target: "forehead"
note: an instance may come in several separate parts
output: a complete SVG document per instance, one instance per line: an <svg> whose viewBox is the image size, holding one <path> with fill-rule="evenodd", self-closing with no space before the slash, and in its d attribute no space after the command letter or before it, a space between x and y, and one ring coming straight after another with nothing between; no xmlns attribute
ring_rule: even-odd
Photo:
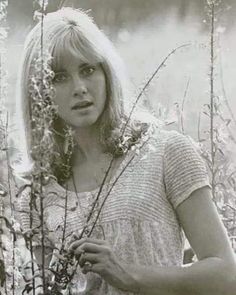
<svg viewBox="0 0 236 295"><path fill-rule="evenodd" d="M92 63L96 63L101 62L101 59L93 48L74 38L66 38L58 40L58 41L53 48L52 53L52 67L53 71L57 71L59 69L66 68L70 64L77 63L75 64Z"/></svg>
<svg viewBox="0 0 236 295"><path fill-rule="evenodd" d="M54 56L53 57L52 67L53 71L56 71L69 68L75 66L81 65L87 63L89 64L95 62L92 60L90 60L82 55L80 52L75 53L77 54L72 54L69 52L65 52L59 56L58 55Z"/></svg>

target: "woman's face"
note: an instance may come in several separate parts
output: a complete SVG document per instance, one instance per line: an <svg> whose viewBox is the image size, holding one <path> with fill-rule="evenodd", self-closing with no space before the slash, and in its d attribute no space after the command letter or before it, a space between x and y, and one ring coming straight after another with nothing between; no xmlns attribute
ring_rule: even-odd
<svg viewBox="0 0 236 295"><path fill-rule="evenodd" d="M54 69L55 73L55 76L53 80L53 84L55 88L55 94L54 101L58 108L58 114L66 123L75 128L85 128L94 125L98 120L104 109L106 101L106 81L104 71L99 63L84 62L80 54L78 52L78 56L74 57L68 54L62 57L60 68Z"/></svg>

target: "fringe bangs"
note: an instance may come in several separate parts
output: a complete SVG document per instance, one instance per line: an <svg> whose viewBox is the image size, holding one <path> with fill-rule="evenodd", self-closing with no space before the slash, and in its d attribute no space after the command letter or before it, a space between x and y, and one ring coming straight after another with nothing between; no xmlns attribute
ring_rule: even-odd
<svg viewBox="0 0 236 295"><path fill-rule="evenodd" d="M66 63L68 59L72 57L74 58L78 57L78 53L80 53L80 60L82 57L82 61L86 63L102 63L103 59L99 53L92 48L94 47L89 41L82 37L80 32L74 27L70 27L70 29L66 28L62 31L58 31L58 36L55 36L55 42L51 46L51 54L53 59L52 62L52 71L56 71L61 68L62 65Z"/></svg>

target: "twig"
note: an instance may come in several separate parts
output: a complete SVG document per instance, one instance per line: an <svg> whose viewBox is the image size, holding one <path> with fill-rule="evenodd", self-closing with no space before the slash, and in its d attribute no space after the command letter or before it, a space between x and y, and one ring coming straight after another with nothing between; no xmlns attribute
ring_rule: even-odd
<svg viewBox="0 0 236 295"><path fill-rule="evenodd" d="M215 71L214 64L215 55L214 51L215 33L215 23L214 25L215 19L215 2L214 0L209 4L210 8L210 12L211 20L210 26L211 24L210 41L210 132L211 152L211 166L212 174L212 191L214 201L215 199L215 179L214 175L215 159L215 151L214 130L214 80L214 69Z"/></svg>
<svg viewBox="0 0 236 295"><path fill-rule="evenodd" d="M44 222L44 200L42 186L43 178L42 171L40 174L40 190L39 194L40 202L40 220L41 238L41 245L42 263L41 268L42 266L42 273L43 289L45 295L46 293L46 285L45 268L45 239Z"/></svg>
<svg viewBox="0 0 236 295"><path fill-rule="evenodd" d="M46 294L46 286L45 267L45 239L44 234L45 236L44 229L44 208L43 199L44 201L42 187L43 176L41 171L40 173L40 217L41 229L41 233L42 259L42 273L43 289L43 293ZM43 0L42 3L41 25L41 35L40 44L41 64L41 93L42 99L44 96L43 86L44 80L44 66L43 62L44 46L44 39L43 41L44 35L44 26L45 6L45 0ZM43 166L41 162L40 167Z"/></svg>
<svg viewBox="0 0 236 295"><path fill-rule="evenodd" d="M7 169L8 185L8 192L10 199L10 204L12 221L12 225L13 225L14 215L14 208L12 195L11 184L10 165L9 153L8 146L8 111L7 113L6 121L5 134L5 147L7 163L8 171ZM16 239L15 241L15 237L13 234L12 245L13 249L12 253L13 257L12 258L13 268L12 279L12 283L13 295L15 294L15 245Z"/></svg>
<svg viewBox="0 0 236 295"><path fill-rule="evenodd" d="M2 220L1 218L0 225L0 244L1 242L0 249L0 263L1 271L5 273L1 274L0 275L1 279L3 279L3 281L0 280L1 285L0 286L0 287L4 285L4 287L6 295L8 294L6 276L5 269L5 265L2 240ZM13 295L15 294L15 237L13 232L12 236L13 248L12 255L13 253L13 274L12 281ZM3 74L2 69L3 65L2 58L2 53L0 53L0 99L2 99L4 95L3 91L4 85L2 87L3 78ZM1 22L5 23L6 19L6 11L8 3L9 2L5 1L1 4L3 4L1 8L2 9L1 14ZM3 132L4 136L4 144L7 151L6 144L6 135L7 131L6 130L6 126L5 127L1 126L1 130L0 132ZM10 201L11 215L13 218L13 204L11 196L11 192L9 192L10 197ZM3 202L1 205L1 199L0 201L0 212L1 210L0 214L4 217L3 215L4 211L4 206ZM9 174L9 164L8 167L8 184L10 187ZM3 122L3 120L1 120L1 125ZM7 121L6 125L7 124L8 124L8 119Z"/></svg>
<svg viewBox="0 0 236 295"><path fill-rule="evenodd" d="M184 94L181 107L181 115L180 120L181 118L181 127L183 135L185 133L184 130L184 121L183 123L184 119L183 117L184 109L185 101L186 99L189 86L190 82L190 78L189 76L187 83Z"/></svg>
<svg viewBox="0 0 236 295"><path fill-rule="evenodd" d="M126 128L130 120L136 106L143 94L151 82L157 74L162 68L165 64L165 63L169 58L171 56L178 50L185 47L190 46L190 44L184 44L172 50L164 59L161 63L156 69L154 72L145 84L143 88L137 97L132 107L128 117L125 124L122 132L122 136L123 136Z"/></svg>
<svg viewBox="0 0 236 295"><path fill-rule="evenodd" d="M33 240L32 242L33 236L33 234L30 234L29 244L30 249L31 265L31 271L33 280L32 283L33 291L33 295L37 294L35 292L36 285L35 284L35 274L34 261L33 244ZM30 190L30 205L29 203L30 209L30 228L32 231L33 225L33 199L32 190Z"/></svg>
<svg viewBox="0 0 236 295"><path fill-rule="evenodd" d="M62 239L62 247L61 251L65 250L64 249L65 237L66 233L67 219L67 213L68 209L67 211L68 205L68 186L66 186L66 190L65 205L64 220L63 232Z"/></svg>
<svg viewBox="0 0 236 295"><path fill-rule="evenodd" d="M88 215L86 222L87 223L89 222L95 209L98 202L103 188L105 184L113 163L115 159L115 157L113 156L106 171L106 172L101 185L100 184L99 190L97 194L96 198ZM80 239L82 238L86 230L86 224L82 231L79 238ZM77 192L75 182L74 175L72 173L73 186L74 184L75 191L77 195Z"/></svg>
<svg viewBox="0 0 236 295"><path fill-rule="evenodd" d="M220 74L221 86L223 94L225 104L235 125L236 125L236 119L229 103L226 92L224 83L223 70L222 63L221 52L221 50L219 55L220 57Z"/></svg>
<svg viewBox="0 0 236 295"><path fill-rule="evenodd" d="M60 4L59 5L58 9L61 9L65 3L67 1L65 0L61 0Z"/></svg>
<svg viewBox="0 0 236 295"><path fill-rule="evenodd" d="M200 110L198 117L198 126L197 130L198 134L198 141L201 142L200 126L201 122L201 112Z"/></svg>
<svg viewBox="0 0 236 295"><path fill-rule="evenodd" d="M101 213L106 201L115 185L126 169L130 164L132 162L136 155L136 153L134 153L134 154L127 163L116 178L112 184L105 197L99 209L96 217L92 227L90 231L89 232L88 237L90 237L95 227ZM140 150L142 149L145 144L146 144L148 140L144 142L140 148Z"/></svg>
<svg viewBox="0 0 236 295"><path fill-rule="evenodd" d="M3 229L3 221L4 220L0 219L0 287L3 286L4 286L5 291L6 295L8 294L7 287L6 277L5 266L4 256L3 249L3 243L2 239ZM0 198L0 216L4 216L4 207L3 202L1 196Z"/></svg>

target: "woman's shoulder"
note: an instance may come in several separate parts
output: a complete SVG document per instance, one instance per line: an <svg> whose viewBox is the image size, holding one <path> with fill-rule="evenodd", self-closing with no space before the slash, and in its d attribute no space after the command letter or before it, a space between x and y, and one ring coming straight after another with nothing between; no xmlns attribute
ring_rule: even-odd
<svg viewBox="0 0 236 295"><path fill-rule="evenodd" d="M168 130L161 126L154 125L149 127L149 132L148 130L151 139L155 141L157 143L169 146L170 145L175 145L176 143L187 142L185 141L189 142L191 141L189 136L186 136L175 130Z"/></svg>
<svg viewBox="0 0 236 295"><path fill-rule="evenodd" d="M176 148L179 146L190 146L196 148L194 149L198 149L197 143L195 142L193 138L188 135L185 135L175 130L169 130L165 129L162 127L155 127L157 126L153 127L152 135L151 137L156 141L165 145L165 149L172 148Z"/></svg>
<svg viewBox="0 0 236 295"><path fill-rule="evenodd" d="M201 150L197 143L190 136L182 134L175 130L167 130L161 127L155 127L150 130L148 144L149 150L152 151L152 156L160 156L164 159L172 159L172 161L179 159L186 159L196 157L200 159L201 157Z"/></svg>

